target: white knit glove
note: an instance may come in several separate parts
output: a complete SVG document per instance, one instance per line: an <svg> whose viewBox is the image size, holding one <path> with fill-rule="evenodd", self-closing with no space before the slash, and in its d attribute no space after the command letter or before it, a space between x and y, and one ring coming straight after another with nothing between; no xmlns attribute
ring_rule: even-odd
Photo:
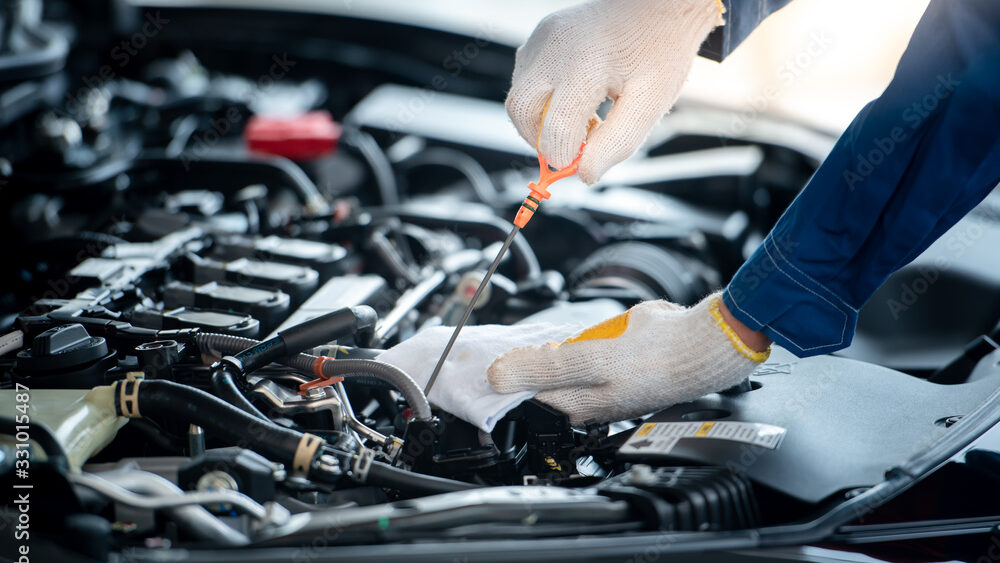
<svg viewBox="0 0 1000 563"><path fill-rule="evenodd" d="M485 375L492 362L506 352L518 347L553 339L559 341L572 336L583 328L583 324L564 324L537 323L524 325L489 325L467 326L463 329L428 396L432 404L475 425L485 431L492 431L495 425L506 413L534 395L533 391L514 393L497 393L488 382ZM426 387L438 359L455 328L448 326L439 326L423 330L378 356L379 361L394 365L410 375L421 388Z"/></svg>
<svg viewBox="0 0 1000 563"><path fill-rule="evenodd" d="M674 104L700 46L712 29L722 23L722 4L716 0L597 0L556 12L543 19L517 54L511 89L506 101L507 111L522 137L538 148L552 166L559 168L567 167L578 153L596 109L607 96L615 101L605 121L591 132L579 165L579 178L589 184L595 183L607 169L630 156L638 149L652 127Z"/></svg>
<svg viewBox="0 0 1000 563"><path fill-rule="evenodd" d="M713 294L689 309L664 301L643 302L623 314L598 324L559 344L552 343L513 349L494 361L487 372L492 388L504 394L534 389L540 391L535 398L568 414L573 425L580 425L590 420L605 422L634 418L674 404L693 400L705 394L723 390L739 383L767 358L768 352L755 352L744 345L724 320L719 311L720 294Z"/></svg>

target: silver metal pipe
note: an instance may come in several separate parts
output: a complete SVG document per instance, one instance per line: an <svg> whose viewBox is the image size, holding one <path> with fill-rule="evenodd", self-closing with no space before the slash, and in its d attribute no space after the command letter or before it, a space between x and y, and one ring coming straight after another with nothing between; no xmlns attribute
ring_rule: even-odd
<svg viewBox="0 0 1000 563"><path fill-rule="evenodd" d="M249 538L244 534L230 527L201 506L191 505L174 507L162 511L185 532L197 538L229 546L242 546L250 543ZM184 491L167 479L151 472L139 470L116 470L97 474L102 478L134 493L157 496L182 495Z"/></svg>
<svg viewBox="0 0 1000 563"><path fill-rule="evenodd" d="M191 505L207 505L228 504L248 514L257 520L266 517L266 510L263 506L244 494L234 491L208 491L186 492L179 495L175 494L154 496L145 496L137 494L96 474L83 474L69 474L69 480L74 483L94 490L116 501L129 506L154 510L158 510Z"/></svg>
<svg viewBox="0 0 1000 563"><path fill-rule="evenodd" d="M338 383L334 386L341 398L343 406L343 415L348 426L364 438L384 446L390 444L388 437L369 427L358 420L347 396L346 390L342 383Z"/></svg>
<svg viewBox="0 0 1000 563"><path fill-rule="evenodd" d="M418 306L429 297L447 280L447 273L436 270L418 284L405 291L396 302L395 306L384 316L376 326L374 343L377 347L385 343L397 328L399 323L404 319L407 314Z"/></svg>

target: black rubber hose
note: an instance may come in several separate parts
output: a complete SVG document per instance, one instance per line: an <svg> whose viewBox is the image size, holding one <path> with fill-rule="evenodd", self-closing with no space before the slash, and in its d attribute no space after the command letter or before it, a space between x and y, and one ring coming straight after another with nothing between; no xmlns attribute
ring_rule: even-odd
<svg viewBox="0 0 1000 563"><path fill-rule="evenodd" d="M266 419L265 415L254 406L244 395L236 385L231 373L228 365L222 364L213 369L210 378L211 387L215 395L243 411L254 416L262 419Z"/></svg>
<svg viewBox="0 0 1000 563"><path fill-rule="evenodd" d="M147 380L137 383L137 409L140 416L155 419L173 419L200 426L206 433L222 441L252 450L270 459L291 467L303 434L249 414L230 404L199 389L165 380ZM117 382L115 389L116 411L123 413L119 389L126 382ZM309 477L322 479L323 475L313 475L311 471Z"/></svg>
<svg viewBox="0 0 1000 563"><path fill-rule="evenodd" d="M338 359L323 364L323 373L329 377L342 376L349 380L362 382L375 378L388 384L401 393L414 410L415 415L421 418L430 416L430 406L422 390L408 374L396 367L372 360L352 360ZM219 357L261 344L258 340L229 335L210 333L198 333L195 338L200 350L206 354ZM306 354L299 354L287 358L283 358L278 362L310 374L318 357Z"/></svg>
<svg viewBox="0 0 1000 563"><path fill-rule="evenodd" d="M285 351L285 346L280 337L274 337L257 343L235 353L233 357L237 361L231 364L231 369L239 375L244 376L257 370L288 355Z"/></svg>
<svg viewBox="0 0 1000 563"><path fill-rule="evenodd" d="M366 483L386 488L394 489L418 495L438 494L479 488L479 485L438 477L411 472L377 461L373 461L370 467Z"/></svg>
<svg viewBox="0 0 1000 563"><path fill-rule="evenodd" d="M379 190L380 199L383 205L396 205L400 201L398 188L395 175L391 163L374 138L367 133L352 126L345 129L343 139L345 144L354 148L361 154L370 168L376 184Z"/></svg>
<svg viewBox="0 0 1000 563"><path fill-rule="evenodd" d="M69 470L69 463L68 456L62 445L47 428L37 423L28 425L26 424L18 425L14 419L9 417L0 417L0 433L16 437L19 432L17 426L28 426L27 430L20 430L27 433L29 439L37 443L44 451L47 458L61 473Z"/></svg>
<svg viewBox="0 0 1000 563"><path fill-rule="evenodd" d="M212 333L196 333L195 340L201 353L213 358L220 358L232 354L260 343L260 340L226 334Z"/></svg>
<svg viewBox="0 0 1000 563"><path fill-rule="evenodd" d="M223 441L252 450L274 461L293 467L295 455L304 434L257 418L216 397L195 388L165 380L145 380L134 383L138 413L143 417L179 419L186 423L200 426L209 434ZM415 494L434 494L478 488L475 484L408 472L374 460L369 469L366 482ZM311 467L308 478L329 483L337 477ZM114 391L116 411L123 414L120 386L127 382L116 382Z"/></svg>
<svg viewBox="0 0 1000 563"><path fill-rule="evenodd" d="M498 190L487 172L475 158L461 151L444 147L435 147L423 150L399 164L399 169L408 170L423 166L440 166L452 169L464 176L481 202L491 205L499 205L499 197Z"/></svg>
<svg viewBox="0 0 1000 563"><path fill-rule="evenodd" d="M130 167L132 171L139 172L148 169L155 169L159 172L175 178L189 174L205 174L218 173L229 186L239 186L235 191L251 183L270 185L287 185L297 192L309 214L318 214L329 213L329 204L309 176L294 162L283 157L273 156L256 156L250 159L245 157L219 153L193 158L183 153L177 158L171 157L161 150L145 150Z"/></svg>
<svg viewBox="0 0 1000 563"><path fill-rule="evenodd" d="M289 356L374 326L377 321L377 315L372 307L364 306L341 308L280 331L277 336L260 342L255 342L234 355L239 364L234 367L243 375Z"/></svg>
<svg viewBox="0 0 1000 563"><path fill-rule="evenodd" d="M349 377L345 375L345 383L355 384L361 386L393 391L399 391L396 387L385 381L365 374L351 374Z"/></svg>
<svg viewBox="0 0 1000 563"><path fill-rule="evenodd" d="M211 385L216 395L245 412L259 418L266 418L243 394L236 382L244 384L247 375L273 362L284 359L291 355L295 358L298 352L374 326L378 316L370 306L355 306L342 308L306 321L279 332L277 336L261 341L246 339L242 348L231 357L225 357L212 368ZM227 340L234 344L241 341Z"/></svg>
<svg viewBox="0 0 1000 563"><path fill-rule="evenodd" d="M296 354L315 347L375 326L379 318L373 308L363 305L351 307L345 307L311 319L278 332L278 337L284 341L287 355Z"/></svg>
<svg viewBox="0 0 1000 563"><path fill-rule="evenodd" d="M473 219L462 215L459 208L430 212L412 207L368 209L368 213L377 219L395 217L406 223L432 228L445 228L463 234L467 233L474 236L493 239L495 241L502 241L508 236L510 228L509 221L493 216ZM538 259L531 246L522 234L514 238L510 249L516 265L519 279L535 279L542 273Z"/></svg>
<svg viewBox="0 0 1000 563"><path fill-rule="evenodd" d="M136 419L131 419L126 427L134 430L142 434L144 438L148 440L154 445L175 455L183 455L185 444L181 445L180 440L164 431L159 425L150 420L140 418Z"/></svg>

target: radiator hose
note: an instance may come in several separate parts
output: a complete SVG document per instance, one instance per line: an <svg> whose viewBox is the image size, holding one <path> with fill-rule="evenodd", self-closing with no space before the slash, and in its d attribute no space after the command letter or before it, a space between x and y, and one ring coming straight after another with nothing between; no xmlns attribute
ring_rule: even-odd
<svg viewBox="0 0 1000 563"><path fill-rule="evenodd" d="M127 380L116 382L114 391L116 412L130 418L174 419L202 427L206 433L219 440L252 450L274 461L282 463L291 468L293 474L299 474L323 482L330 482L334 476L314 467L313 462L322 450L323 439L315 436L298 432L250 414L223 400L199 389L165 380Z"/></svg>

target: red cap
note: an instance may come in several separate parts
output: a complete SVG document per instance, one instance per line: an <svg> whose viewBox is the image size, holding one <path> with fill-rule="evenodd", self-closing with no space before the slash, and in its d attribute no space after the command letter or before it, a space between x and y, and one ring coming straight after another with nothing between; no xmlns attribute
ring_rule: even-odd
<svg viewBox="0 0 1000 563"><path fill-rule="evenodd" d="M341 135L342 127L334 121L328 112L320 110L289 118L273 118L252 116L244 130L244 137L251 151L281 156L294 160L304 160L319 157L334 151Z"/></svg>

